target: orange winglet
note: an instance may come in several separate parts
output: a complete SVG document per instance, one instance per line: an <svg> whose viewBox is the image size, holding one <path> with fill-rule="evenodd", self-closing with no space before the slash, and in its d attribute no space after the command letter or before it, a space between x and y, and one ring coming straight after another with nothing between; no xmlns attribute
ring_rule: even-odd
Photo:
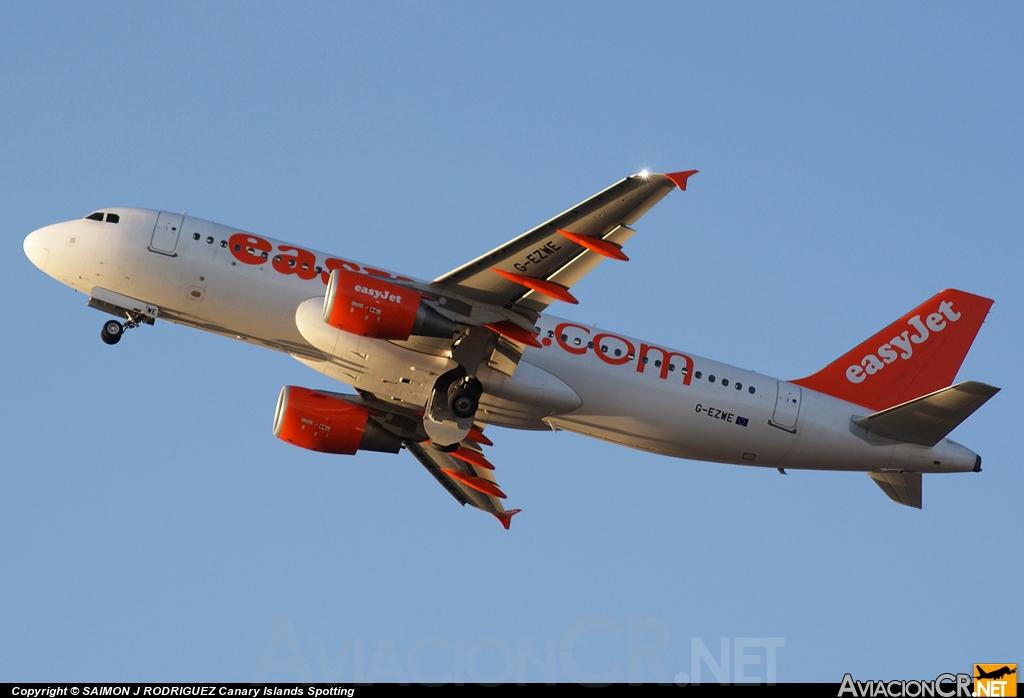
<svg viewBox="0 0 1024 698"><path fill-rule="evenodd" d="M521 509L513 509L500 514L492 513L502 524L505 530L509 530L512 517L521 512Z"/></svg>
<svg viewBox="0 0 1024 698"><path fill-rule="evenodd" d="M542 344L537 340L535 335L506 320L486 325L486 327L496 333L514 341L534 347L538 348L542 348Z"/></svg>
<svg viewBox="0 0 1024 698"><path fill-rule="evenodd" d="M682 172L670 173L665 174L666 177L678 186L680 190L686 191L687 182L688 178L698 172L697 170L691 170Z"/></svg>
<svg viewBox="0 0 1024 698"><path fill-rule="evenodd" d="M482 493L499 498L505 499L506 495L494 484L484 479L478 477L457 472L449 469L441 468L441 470L451 477L461 482L471 488Z"/></svg>
<svg viewBox="0 0 1024 698"><path fill-rule="evenodd" d="M492 267L491 270L509 280L542 294L558 300L573 304L578 304L578 300L571 295L566 287L560 285L543 279L537 279L530 277L505 271Z"/></svg>
<svg viewBox="0 0 1024 698"><path fill-rule="evenodd" d="M460 446L456 451L450 452L450 455L467 463L481 467L492 471L496 468L488 462L482 455L470 449L464 448Z"/></svg>
<svg viewBox="0 0 1024 698"><path fill-rule="evenodd" d="M629 259L622 251L620 246L605 240L557 229L557 232L572 241L590 250L609 258L625 261L629 261Z"/></svg>
<svg viewBox="0 0 1024 698"><path fill-rule="evenodd" d="M467 438L481 445L493 446L493 442L489 438L485 436L481 430L474 426L470 428Z"/></svg>

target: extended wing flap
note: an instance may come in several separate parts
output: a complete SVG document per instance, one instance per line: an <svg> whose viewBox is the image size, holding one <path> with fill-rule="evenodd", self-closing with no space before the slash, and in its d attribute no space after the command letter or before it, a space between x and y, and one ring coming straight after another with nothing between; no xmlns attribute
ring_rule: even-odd
<svg viewBox="0 0 1024 698"><path fill-rule="evenodd" d="M931 447L938 443L1001 389L975 381L965 381L865 417L854 419L854 424L882 437Z"/></svg>
<svg viewBox="0 0 1024 698"><path fill-rule="evenodd" d="M897 472L869 472L868 474L890 499L900 504L920 509L922 508L922 477L921 473Z"/></svg>

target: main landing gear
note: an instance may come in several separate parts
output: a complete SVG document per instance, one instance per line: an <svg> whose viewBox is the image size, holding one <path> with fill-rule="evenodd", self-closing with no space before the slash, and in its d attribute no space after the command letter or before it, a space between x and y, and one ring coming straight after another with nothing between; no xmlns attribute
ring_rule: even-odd
<svg viewBox="0 0 1024 698"><path fill-rule="evenodd" d="M463 376L457 380L451 383L447 391L447 396L449 407L457 420L470 419L475 415L479 405L479 401L483 391L481 383L476 377Z"/></svg>
<svg viewBox="0 0 1024 698"><path fill-rule="evenodd" d="M126 313L127 321L122 323L117 320L109 320L104 323L101 330L101 338L103 342L109 345L117 344L126 330L134 328L147 321L147 317L144 313L133 311Z"/></svg>
<svg viewBox="0 0 1024 698"><path fill-rule="evenodd" d="M475 376L477 367L485 364L485 359L494 349L495 335L487 330L468 329L452 343L452 358L459 365L439 376L435 382L424 411L423 427L430 439L431 446L444 450L450 450L458 447L459 442L465 439L473 425L483 391L481 381Z"/></svg>

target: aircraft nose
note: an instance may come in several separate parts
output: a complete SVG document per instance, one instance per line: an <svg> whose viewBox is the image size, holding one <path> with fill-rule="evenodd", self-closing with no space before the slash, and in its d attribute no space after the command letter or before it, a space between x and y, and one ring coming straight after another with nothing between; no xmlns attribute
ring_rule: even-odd
<svg viewBox="0 0 1024 698"><path fill-rule="evenodd" d="M29 234L25 239L23 244L23 248L26 255L33 264L41 270L45 270L45 266L49 251L51 237L49 227L45 227L37 230Z"/></svg>

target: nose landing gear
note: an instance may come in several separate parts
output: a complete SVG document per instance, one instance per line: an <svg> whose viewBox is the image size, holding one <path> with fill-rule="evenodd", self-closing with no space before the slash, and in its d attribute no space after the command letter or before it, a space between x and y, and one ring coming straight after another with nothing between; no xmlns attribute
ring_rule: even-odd
<svg viewBox="0 0 1024 698"><path fill-rule="evenodd" d="M103 325L101 332L101 338L103 342L109 345L113 345L119 342L123 333L124 329L121 323L116 320L108 320Z"/></svg>
<svg viewBox="0 0 1024 698"><path fill-rule="evenodd" d="M135 311L126 312L127 321L122 323L117 320L109 320L104 323L101 330L101 338L103 342L109 345L117 344L126 330L135 328L144 323L152 324L152 319L143 313Z"/></svg>

